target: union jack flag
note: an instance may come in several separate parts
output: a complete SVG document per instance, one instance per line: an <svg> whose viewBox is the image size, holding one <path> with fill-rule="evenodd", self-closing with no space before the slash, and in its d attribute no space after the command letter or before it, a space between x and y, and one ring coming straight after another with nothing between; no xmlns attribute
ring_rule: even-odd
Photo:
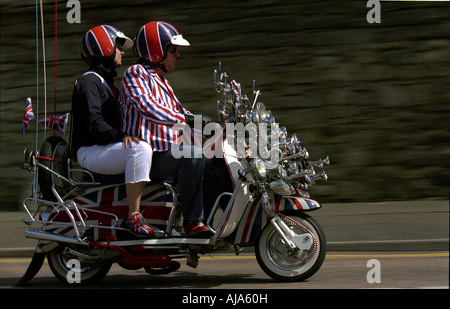
<svg viewBox="0 0 450 309"><path fill-rule="evenodd" d="M30 121L33 119L34 119L34 115L31 102L31 98L27 98L26 106L23 118L23 120L21 132L23 135L25 134L28 123Z"/></svg>
<svg viewBox="0 0 450 309"><path fill-rule="evenodd" d="M39 123L45 124L49 127L54 129L58 129L60 131L64 133L66 129L69 113L67 113L61 116L54 115L50 117L46 117L39 120Z"/></svg>
<svg viewBox="0 0 450 309"><path fill-rule="evenodd" d="M111 227L119 227L123 220L128 214L129 209L125 183L91 188L81 195L74 198L73 201L82 212L84 221L87 227L96 226L85 233L96 240L103 240L110 236L117 236L116 231ZM164 183L148 183L144 189L141 200L140 211L149 224L164 228L167 224L174 205L173 197ZM47 225L46 228L53 233L68 236L75 236L75 231L72 225L60 224L62 222L66 223L71 221L67 213L63 211L59 212L54 212L51 219L52 223ZM70 211L77 222L80 221L77 212L72 208ZM43 247L46 243L41 243ZM118 222L114 221L118 218Z"/></svg>

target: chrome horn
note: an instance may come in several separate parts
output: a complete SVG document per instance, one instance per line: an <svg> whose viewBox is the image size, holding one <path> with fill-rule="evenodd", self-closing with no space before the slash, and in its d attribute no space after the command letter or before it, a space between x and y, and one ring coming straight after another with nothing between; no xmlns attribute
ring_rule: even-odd
<svg viewBox="0 0 450 309"><path fill-rule="evenodd" d="M316 166L323 167L324 164L328 165L330 164L330 160L328 156L324 159L320 159L316 161L308 161L308 165L311 167Z"/></svg>

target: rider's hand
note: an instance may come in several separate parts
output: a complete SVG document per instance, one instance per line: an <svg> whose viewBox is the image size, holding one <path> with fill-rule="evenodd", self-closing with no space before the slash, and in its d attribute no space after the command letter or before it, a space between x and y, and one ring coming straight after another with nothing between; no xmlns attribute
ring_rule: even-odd
<svg viewBox="0 0 450 309"><path fill-rule="evenodd" d="M125 149L126 147L128 150L128 145L131 149L133 146L133 142L138 143L140 142L140 140L139 138L134 136L129 136L127 135L123 137L123 141L125 145Z"/></svg>
<svg viewBox="0 0 450 309"><path fill-rule="evenodd" d="M194 123L195 117L201 117L202 125L202 127L209 123L213 123L214 121L210 116L206 115L200 115L195 116L193 115L185 114L186 123L191 127L194 127L195 121Z"/></svg>
<svg viewBox="0 0 450 309"><path fill-rule="evenodd" d="M194 127L194 117L195 117L194 115L186 114L184 115L186 122L186 124L190 126L190 127Z"/></svg>
<svg viewBox="0 0 450 309"><path fill-rule="evenodd" d="M214 121L210 116L206 115L202 115L202 124L203 128L206 124L213 123L214 123Z"/></svg>

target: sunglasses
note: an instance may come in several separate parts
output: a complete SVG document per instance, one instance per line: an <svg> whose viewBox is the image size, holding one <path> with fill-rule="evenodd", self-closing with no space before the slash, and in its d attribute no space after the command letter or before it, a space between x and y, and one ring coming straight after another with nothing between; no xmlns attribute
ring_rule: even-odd
<svg viewBox="0 0 450 309"><path fill-rule="evenodd" d="M168 52L173 53L173 54L177 52L177 47L176 46L171 48L170 49L169 47Z"/></svg>

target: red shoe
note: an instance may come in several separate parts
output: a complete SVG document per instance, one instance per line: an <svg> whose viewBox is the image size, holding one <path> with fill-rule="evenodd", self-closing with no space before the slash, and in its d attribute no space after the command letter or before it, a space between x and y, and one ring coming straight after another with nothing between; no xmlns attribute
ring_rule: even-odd
<svg viewBox="0 0 450 309"><path fill-rule="evenodd" d="M140 235L151 237L154 237L155 235L154 231L149 227L145 221L145 220L139 212L135 212L130 215L132 216L127 217L125 221L125 225L134 233Z"/></svg>
<svg viewBox="0 0 450 309"><path fill-rule="evenodd" d="M212 233L207 226L206 226L200 221L191 221L183 225L184 231L185 236L203 237L207 237L212 236Z"/></svg>

